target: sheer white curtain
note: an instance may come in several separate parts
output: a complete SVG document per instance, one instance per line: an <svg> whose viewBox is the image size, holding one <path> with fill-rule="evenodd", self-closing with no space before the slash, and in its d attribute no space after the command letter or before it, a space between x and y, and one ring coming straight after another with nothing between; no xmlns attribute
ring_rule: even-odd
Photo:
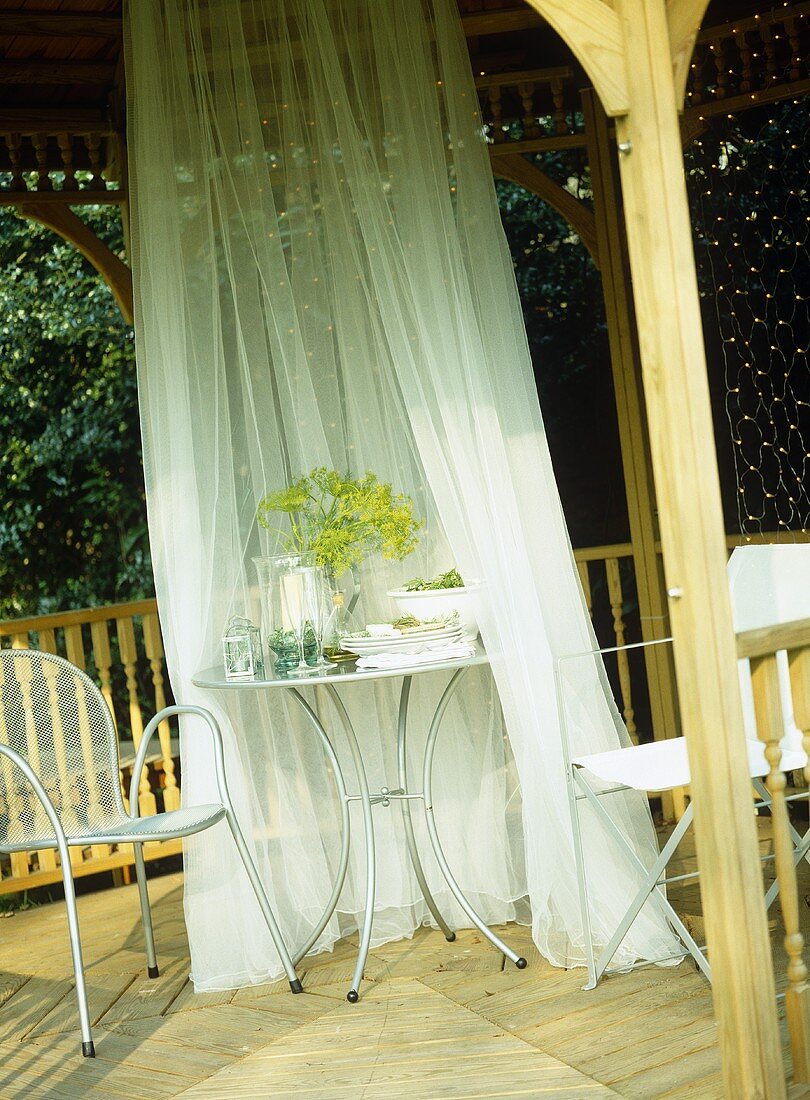
<svg viewBox="0 0 810 1100"><path fill-rule="evenodd" d="M579 586L548 453L510 260L502 232L466 48L451 0L139 0L128 9L129 150L139 378L149 516L157 589L174 693L217 709L228 730L228 760L238 804L284 932L293 945L304 938L328 896L337 852L335 796L318 745L282 700L257 692L219 697L192 688L192 673L219 660L218 640L229 613L257 612L250 557L270 550L254 520L263 494L318 464L375 473L413 496L426 524L419 551L404 563L367 562L360 610L368 620L386 614L388 586L456 564L465 576L483 579L478 615L493 672L476 672L448 716L437 763L439 825L458 879L488 921L530 917L538 947L557 964L583 960L583 946L553 678L554 656L592 648L594 641ZM186 905L195 986L209 990L279 975L280 965L223 832L187 849ZM375 810L382 863L374 941L409 934L428 915L403 854L399 813ZM625 734L597 663L574 662L577 680L564 686L576 745L583 752L618 746ZM368 683L346 693L374 788L392 778L396 688ZM588 843L596 938L607 939L635 884L595 825ZM196 802L209 796L210 762L200 730L183 729L183 796ZM672 937L654 913L645 913L623 946L622 962L670 954ZM364 875L357 855L340 908L321 947L357 925ZM655 848L648 810L642 798L627 798L622 808L626 830L645 856ZM417 682L412 750L416 762L424 735L422 722L444 679L427 675ZM431 862L426 871L442 908L462 920Z"/></svg>

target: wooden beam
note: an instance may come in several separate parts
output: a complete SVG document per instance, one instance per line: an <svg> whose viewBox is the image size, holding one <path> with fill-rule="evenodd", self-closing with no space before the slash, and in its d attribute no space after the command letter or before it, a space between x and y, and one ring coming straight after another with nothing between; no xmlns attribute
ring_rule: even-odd
<svg viewBox="0 0 810 1100"><path fill-rule="evenodd" d="M785 1090L767 919L762 900L762 875L751 796L726 567L725 539L690 220L685 183L665 0L616 0L623 37L629 110L616 124L630 259L670 611L682 721L688 747L702 898L713 977L713 998L718 1022L726 1097L785 1098Z"/></svg>
<svg viewBox="0 0 810 1100"><path fill-rule="evenodd" d="M115 72L115 63L50 60L9 59L0 60L0 85L16 84L33 85L97 85L105 87L112 83Z"/></svg>
<svg viewBox="0 0 810 1100"><path fill-rule="evenodd" d="M590 77L607 114L613 116L624 114L628 108L627 83L621 30L617 13L612 6L612 0L526 0L542 16L563 39Z"/></svg>
<svg viewBox="0 0 810 1100"><path fill-rule="evenodd" d="M523 4L516 8L483 12L476 12L462 15L461 21L466 37L475 37L493 34L518 32L524 30L533 29L543 25L543 21L538 14L526 5Z"/></svg>
<svg viewBox="0 0 810 1100"><path fill-rule="evenodd" d="M118 205L127 201L127 191L123 186L115 190L80 189L76 191L53 190L48 192L0 190L0 206L17 206L23 211L30 206L46 206L54 208L104 204Z"/></svg>
<svg viewBox="0 0 810 1100"><path fill-rule="evenodd" d="M122 18L120 14L49 11L41 11L25 9L14 11L0 11L0 36L49 37L118 39L122 36Z"/></svg>
<svg viewBox="0 0 810 1100"><path fill-rule="evenodd" d="M684 101L691 60L699 28L710 0L667 0L667 17L676 101L682 106Z"/></svg>
<svg viewBox="0 0 810 1100"><path fill-rule="evenodd" d="M586 146L586 135L582 134L574 134L549 135L538 138L519 141L507 141L497 144L490 145L489 150L493 163L502 156L511 156L517 154L540 152L548 152L563 149L582 148Z"/></svg>
<svg viewBox="0 0 810 1100"><path fill-rule="evenodd" d="M28 203L21 208L23 213L44 225L76 246L101 274L109 286L127 323L133 325L133 304L132 276L130 268L97 237L92 231L69 207L52 204L40 204Z"/></svg>
<svg viewBox="0 0 810 1100"><path fill-rule="evenodd" d="M587 206L551 179L536 166L519 154L511 156L501 156L493 161L493 173L515 183L543 199L556 209L578 234L597 266L599 266L598 249L594 213Z"/></svg>
<svg viewBox="0 0 810 1100"><path fill-rule="evenodd" d="M475 77L475 86L479 89L484 89L492 87L515 87L522 83L535 84L550 83L554 80L570 80L574 73L570 66L559 66L557 67L494 73Z"/></svg>
<svg viewBox="0 0 810 1100"><path fill-rule="evenodd" d="M592 88L582 93L594 205L594 211L611 359L642 639L651 642L669 637L669 625L661 564L657 548L657 507L651 462L649 433L645 411L641 369L619 183L608 120ZM671 646L655 645L644 650L654 738L658 740L677 736L681 733ZM683 790L662 797L666 817L680 818L686 806Z"/></svg>
<svg viewBox="0 0 810 1100"><path fill-rule="evenodd" d="M66 108L16 105L0 108L0 133L15 133L27 135L44 132L49 133L65 132L74 134L95 133L106 135L113 131L105 111L92 108Z"/></svg>

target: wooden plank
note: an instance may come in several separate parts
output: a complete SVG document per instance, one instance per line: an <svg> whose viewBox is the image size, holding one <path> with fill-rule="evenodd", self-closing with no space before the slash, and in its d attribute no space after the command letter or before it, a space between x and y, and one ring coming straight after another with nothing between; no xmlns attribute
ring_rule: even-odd
<svg viewBox="0 0 810 1100"><path fill-rule="evenodd" d="M615 0L627 64L628 111L616 120L627 233L671 619L683 726L689 754L702 897L712 965L715 1001L728 1094L783 1098L781 1054L774 1004L775 991L766 916L761 903L762 878L751 802L726 566L726 550L701 318L665 8L662 0Z"/></svg>
<svg viewBox="0 0 810 1100"><path fill-rule="evenodd" d="M781 650L795 650L810 647L810 620L804 619L743 632L737 634L737 655L741 658L752 658L765 657Z"/></svg>
<svg viewBox="0 0 810 1100"><path fill-rule="evenodd" d="M25 619L0 621L0 636L12 636L46 628L57 628L75 624L102 622L117 618L137 616L156 612L157 604L155 598L108 605L100 607L66 612L61 612Z"/></svg>
<svg viewBox="0 0 810 1100"><path fill-rule="evenodd" d="M14 995L28 980L29 976L24 974L8 973L0 972L0 1007Z"/></svg>
<svg viewBox="0 0 810 1100"><path fill-rule="evenodd" d="M115 70L115 64L100 62L40 60L26 59L16 60L7 58L0 61L0 85L76 85L105 87L111 84Z"/></svg>
<svg viewBox="0 0 810 1100"><path fill-rule="evenodd" d="M171 1014L198 1010L214 1006L221 1006L229 1004L233 999L236 991L232 989L223 991L195 993L193 984L190 980L185 982L177 996L166 1011Z"/></svg>
<svg viewBox="0 0 810 1100"><path fill-rule="evenodd" d="M57 38L61 37L74 38L89 38L116 39L122 37L122 19L120 14L72 12L67 11L53 12L40 11L27 8L22 11L0 11L0 36L15 36Z"/></svg>
<svg viewBox="0 0 810 1100"><path fill-rule="evenodd" d="M669 627L662 572L657 551L657 504L653 478L648 425L645 413L640 357L633 307L628 257L615 155L606 117L592 89L581 94L593 188L596 233L603 260L601 269L630 531L642 640L653 641L668 637ZM655 740L681 734L671 647L651 646L644 651ZM664 815L679 818L685 808L683 791L663 794Z"/></svg>
<svg viewBox="0 0 810 1100"><path fill-rule="evenodd" d="M33 976L23 984L19 990L6 1000L0 1008L0 1043L18 1041L35 1027L65 998L72 997L73 991L73 981L44 978L37 976ZM72 1004L75 1011L75 999Z"/></svg>
<svg viewBox="0 0 810 1100"><path fill-rule="evenodd" d="M188 983L189 964L187 958L163 960L159 956L160 976L155 979L150 979L142 972L108 1008L100 1019L100 1023L104 1028L124 1023L128 1020L159 1016L165 1012ZM159 946L161 936L155 935Z"/></svg>
<svg viewBox="0 0 810 1100"><path fill-rule="evenodd" d="M86 978L88 1001L91 1023L95 1024L132 983L135 977L131 972L124 975L103 973L96 971L87 971ZM27 1038L73 1031L78 1027L77 1005L74 997L65 997L48 1012L35 1026L24 1033Z"/></svg>

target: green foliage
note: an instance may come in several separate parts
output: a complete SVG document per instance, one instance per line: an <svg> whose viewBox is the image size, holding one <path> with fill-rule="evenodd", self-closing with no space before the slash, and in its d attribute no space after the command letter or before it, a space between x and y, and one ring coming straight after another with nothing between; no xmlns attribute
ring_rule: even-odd
<svg viewBox="0 0 810 1100"><path fill-rule="evenodd" d="M284 489L271 492L261 502L258 509L258 520L266 529L273 530L286 551L314 551L318 564L326 566L336 577L378 551L386 559L403 559L415 548L422 522L413 516L413 503L410 497L394 494L390 483L381 483L372 471L356 479L319 466ZM275 527L271 516L280 512L288 518L290 530Z"/></svg>
<svg viewBox="0 0 810 1100"><path fill-rule="evenodd" d="M457 569L453 568L429 581L424 580L420 578L416 578L403 585L403 590L407 592L429 591L464 587L464 581Z"/></svg>
<svg viewBox="0 0 810 1100"><path fill-rule="evenodd" d="M151 591L138 420L133 336L103 279L74 247L41 226L5 209L0 210L0 474L4 490L0 502L0 619L140 597ZM123 251L118 208L97 207L82 213L87 222L116 252Z"/></svg>

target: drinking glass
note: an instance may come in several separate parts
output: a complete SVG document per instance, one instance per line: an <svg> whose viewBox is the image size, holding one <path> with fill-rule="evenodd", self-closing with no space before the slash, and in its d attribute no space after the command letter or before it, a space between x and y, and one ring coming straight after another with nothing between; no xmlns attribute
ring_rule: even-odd
<svg viewBox="0 0 810 1100"><path fill-rule="evenodd" d="M283 631L292 631L298 650L298 665L286 670L286 676L311 676L314 668L307 663L305 656L305 640L308 629L314 633L312 614L315 607L313 595L318 584L318 566L298 566L279 573L279 590Z"/></svg>
<svg viewBox="0 0 810 1100"><path fill-rule="evenodd" d="M303 598L307 616L315 639L317 659L311 670L317 673L327 673L335 670L338 666L324 656L324 643L334 611L331 589L322 566L306 571L303 581Z"/></svg>

